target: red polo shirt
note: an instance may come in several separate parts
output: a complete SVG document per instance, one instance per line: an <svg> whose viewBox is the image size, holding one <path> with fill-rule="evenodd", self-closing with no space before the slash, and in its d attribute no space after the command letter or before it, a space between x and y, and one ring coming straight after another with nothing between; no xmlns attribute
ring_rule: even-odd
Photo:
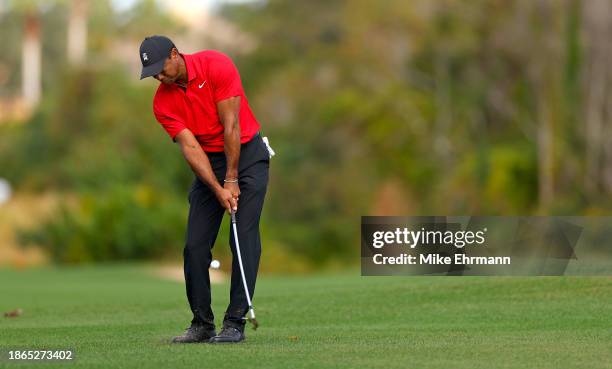
<svg viewBox="0 0 612 369"><path fill-rule="evenodd" d="M192 54L181 54L185 61L188 81L186 90L174 84L170 85L160 83L154 98L153 107L155 117L173 140L178 133L184 129L189 129L197 139L204 150L210 152L219 152L224 151L224 128L219 117L216 104L220 101L237 96L241 97L239 120L241 135L241 143L248 142L259 130L260 126L250 108L244 92L238 71L230 58L224 54L214 50L207 50Z"/></svg>

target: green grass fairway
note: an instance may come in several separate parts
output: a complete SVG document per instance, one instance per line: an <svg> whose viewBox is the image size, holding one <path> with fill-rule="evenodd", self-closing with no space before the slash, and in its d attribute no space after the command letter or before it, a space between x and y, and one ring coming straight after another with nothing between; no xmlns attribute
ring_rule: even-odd
<svg viewBox="0 0 612 369"><path fill-rule="evenodd" d="M0 312L22 307L24 314L16 318L0 318L0 347L4 351L0 367L81 368L358 368L536 368L541 369L612 368L612 277L359 277L358 272L335 275L280 277L260 277L254 304L262 327L254 333L249 327L246 342L238 345L215 346L204 344L178 345L168 343L171 336L182 332L190 319L183 284L159 279L143 266L120 265L28 270L24 271L0 270ZM77 358L71 363L10 363L5 359L7 348L73 348ZM229 296L228 285L220 285L213 288L214 309L219 324Z"/></svg>

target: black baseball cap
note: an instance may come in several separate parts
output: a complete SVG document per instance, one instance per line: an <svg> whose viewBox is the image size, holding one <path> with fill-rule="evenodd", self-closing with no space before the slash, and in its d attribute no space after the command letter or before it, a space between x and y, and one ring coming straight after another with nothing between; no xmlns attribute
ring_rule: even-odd
<svg viewBox="0 0 612 369"><path fill-rule="evenodd" d="M159 74L163 69L165 60L170 56L171 50L176 47L168 37L155 35L154 36L146 37L141 44L140 49L140 57L142 65L143 66L140 79L142 79Z"/></svg>

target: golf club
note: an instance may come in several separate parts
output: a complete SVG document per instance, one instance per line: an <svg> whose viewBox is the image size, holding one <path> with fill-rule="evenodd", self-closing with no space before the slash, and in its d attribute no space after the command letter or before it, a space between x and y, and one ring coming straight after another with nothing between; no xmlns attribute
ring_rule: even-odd
<svg viewBox="0 0 612 369"><path fill-rule="evenodd" d="M246 280L245 273L243 267L240 249L238 237L236 217L236 212L232 210L230 214L231 214L231 220L234 237L235 244L242 280L247 301L249 308L250 317L247 317L247 320L253 325L253 329L256 330L259 325L255 317L255 312L251 300Z"/></svg>

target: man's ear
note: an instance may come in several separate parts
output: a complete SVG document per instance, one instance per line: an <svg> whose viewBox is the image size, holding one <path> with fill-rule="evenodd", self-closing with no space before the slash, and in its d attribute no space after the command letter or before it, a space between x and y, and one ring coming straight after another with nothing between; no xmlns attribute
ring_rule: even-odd
<svg viewBox="0 0 612 369"><path fill-rule="evenodd" d="M177 58L179 55L179 53L177 49L176 48L172 48L170 56L172 57L170 58Z"/></svg>

